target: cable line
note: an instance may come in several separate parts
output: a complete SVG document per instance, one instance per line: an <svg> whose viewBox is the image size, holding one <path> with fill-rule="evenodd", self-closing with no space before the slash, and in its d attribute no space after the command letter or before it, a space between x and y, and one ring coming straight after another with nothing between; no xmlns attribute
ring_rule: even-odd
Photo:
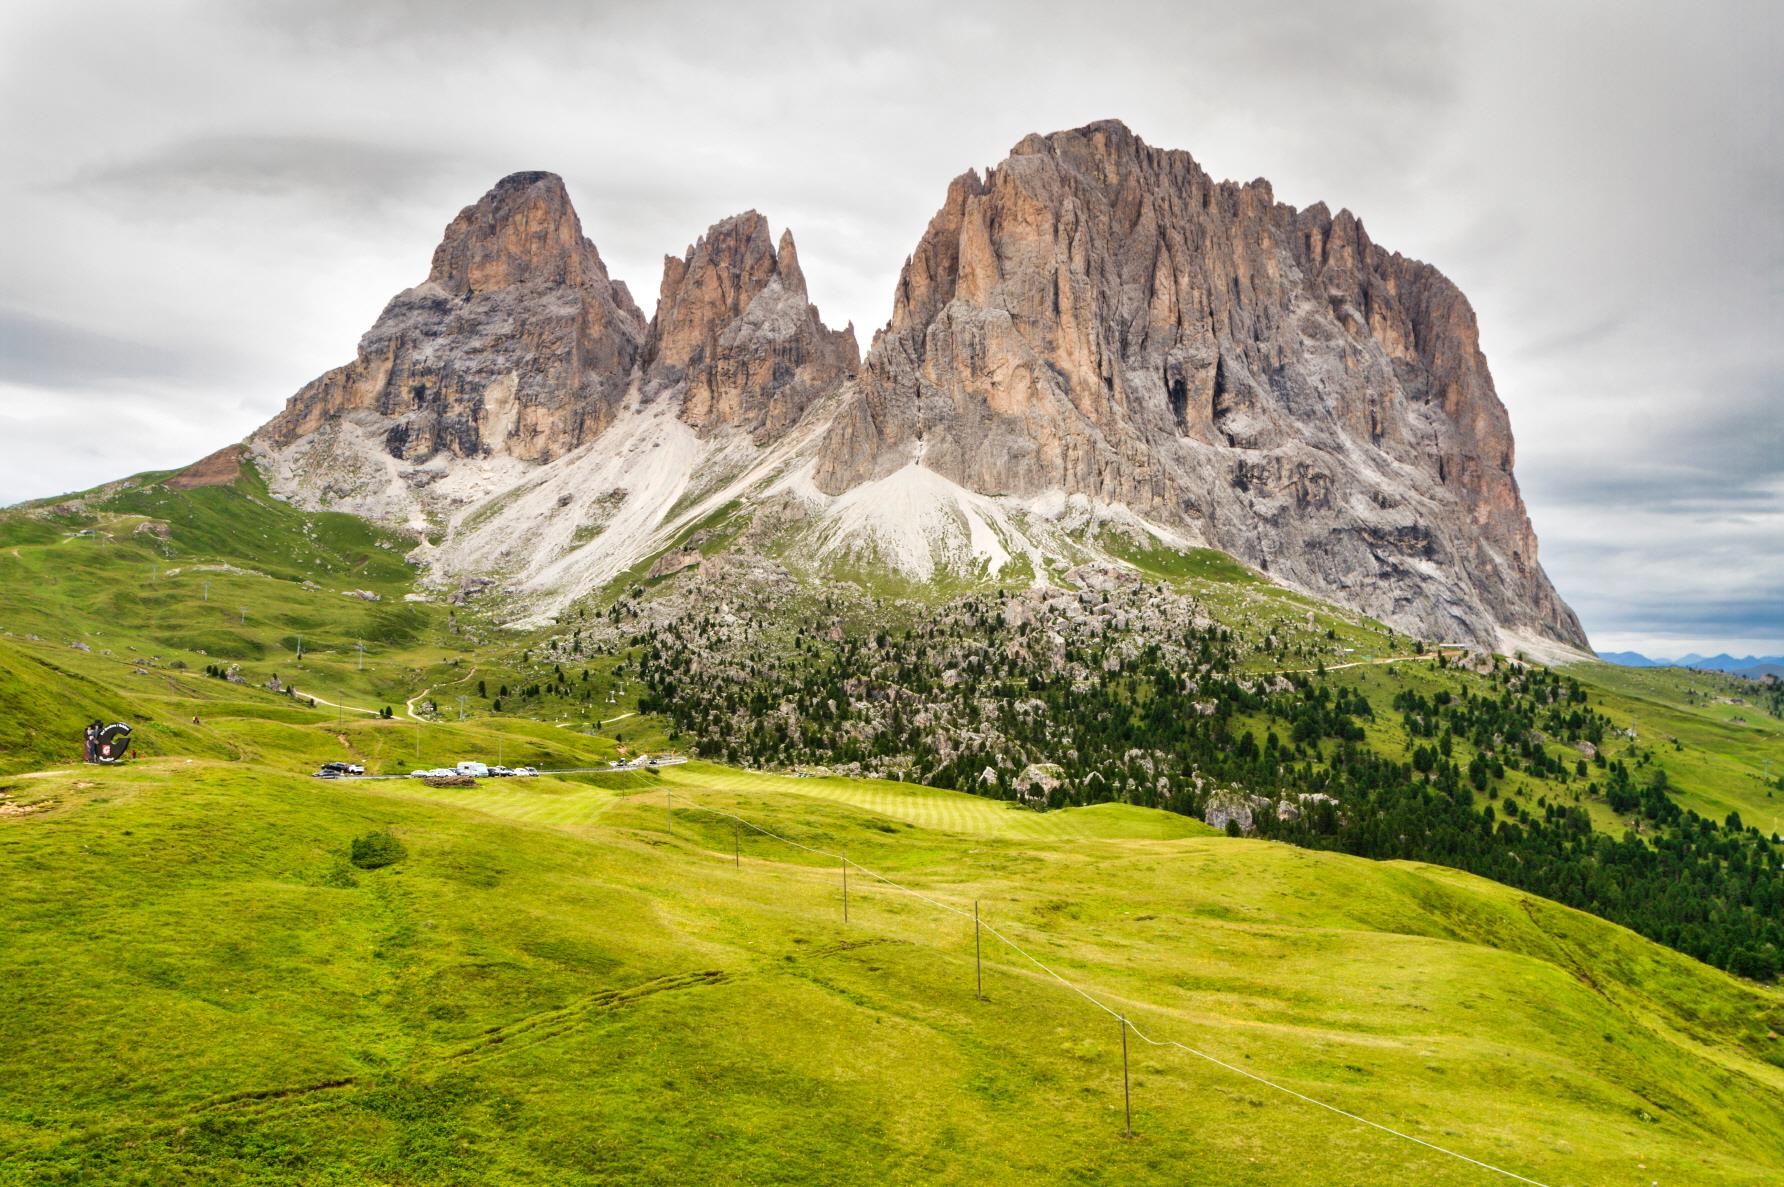
<svg viewBox="0 0 1784 1187"><path fill-rule="evenodd" d="M980 920L979 926L1066 989L1115 1019L1149 1046L1174 1048L1306 1103L1406 1141L1532 1187L1551 1187L1543 1182L1402 1131L1311 1096L1176 1040L1152 1038L1124 1015L1081 986L1068 979L991 924ZM974 919L976 914L926 894L838 853L803 844L734 813L700 804L685 805L683 811L694 810L724 817L789 846L819 856L833 859L897 890L934 907L966 919Z"/></svg>

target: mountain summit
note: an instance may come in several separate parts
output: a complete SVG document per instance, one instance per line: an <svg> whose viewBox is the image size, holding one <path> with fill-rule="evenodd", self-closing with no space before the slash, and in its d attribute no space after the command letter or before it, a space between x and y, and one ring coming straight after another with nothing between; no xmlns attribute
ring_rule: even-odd
<svg viewBox="0 0 1784 1187"><path fill-rule="evenodd" d="M322 376L292 396L283 412L254 436L260 447L301 449L313 463L297 485L344 491L363 480L395 476L395 463L499 453L530 461L549 461L599 435L610 424L645 335L646 323L623 283L611 280L593 243L586 238L560 178L550 173L530 172L508 176L448 224L425 282L394 297L360 343L356 360Z"/></svg>
<svg viewBox="0 0 1784 1187"><path fill-rule="evenodd" d="M645 347L643 383L647 397L669 392L681 404L686 421L706 433L728 426L745 430L760 442L790 429L816 397L832 390L855 373L860 358L852 327L829 332L808 297L791 230L783 231L777 247L764 217L752 210L716 224L682 258L666 257L658 306Z"/></svg>
<svg viewBox="0 0 1784 1187"><path fill-rule="evenodd" d="M1538 566L1536 541L1513 475L1513 443L1465 297L1434 268L1377 247L1353 214L1277 204L1268 182L1213 182L1186 152L1155 149L1114 121L1022 140L998 167L957 177L899 278L892 318L861 363L852 328L830 331L810 303L791 231L776 239L754 210L718 222L680 257L666 257L657 310L648 323L603 265L553 174L511 175L450 223L426 281L392 300L349 364L309 384L250 443L275 492L293 501L407 523L425 534L419 551L441 581L501 574L531 613L544 614L669 547L720 510L748 516L772 507L779 554L829 573L888 566L917 581L947 570L991 580L1014 571L1034 581L1120 542L1223 549L1280 581L1427 637L1493 646L1587 646L1583 630Z"/></svg>
<svg viewBox="0 0 1784 1187"><path fill-rule="evenodd" d="M1214 183L1187 153L1151 148L1117 121L1024 140L989 175L958 177L900 277L892 320L820 448L817 485L833 493L919 463L974 491L1036 498L1058 490L1126 506L1290 582L1438 638L1484 639L1496 623L1584 647L1584 633L1536 564L1536 541L1512 474L1512 433L1479 348L1474 314L1462 294L1435 269L1376 247L1354 215L1277 204L1268 182Z"/></svg>

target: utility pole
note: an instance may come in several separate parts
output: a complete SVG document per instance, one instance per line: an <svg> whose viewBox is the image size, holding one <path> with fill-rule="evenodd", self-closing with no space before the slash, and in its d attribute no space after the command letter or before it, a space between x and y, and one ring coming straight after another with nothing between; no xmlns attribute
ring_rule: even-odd
<svg viewBox="0 0 1784 1187"><path fill-rule="evenodd" d="M1121 1027L1122 1039L1124 1106L1126 1127L1126 1136L1130 1139L1133 1135L1131 1117L1131 1094L1129 1085L1128 1042L1128 1023L1123 1015L1119 1019Z"/></svg>
<svg viewBox="0 0 1784 1187"><path fill-rule="evenodd" d="M459 702L460 714L459 718L461 722L465 719L465 712L466 698L463 694L458 697Z"/></svg>
<svg viewBox="0 0 1784 1187"><path fill-rule="evenodd" d="M246 608L242 607L240 610L240 621L242 625L245 625L246 612Z"/></svg>
<svg viewBox="0 0 1784 1187"><path fill-rule="evenodd" d="M848 862L845 855L841 858L842 878L842 894L843 916L845 924L849 921L848 896Z"/></svg>
<svg viewBox="0 0 1784 1187"><path fill-rule="evenodd" d="M667 831L669 836L673 837L673 823L672 790L666 787L665 789L666 805L666 817Z"/></svg>
<svg viewBox="0 0 1784 1187"><path fill-rule="evenodd" d="M209 598L208 597L210 581L204 580L202 584L203 586L203 600L208 603Z"/></svg>
<svg viewBox="0 0 1784 1187"><path fill-rule="evenodd" d="M356 647L358 654L358 670L363 672L364 660L364 645L362 640L356 643Z"/></svg>
<svg viewBox="0 0 1784 1187"><path fill-rule="evenodd" d="M303 656L303 647L302 643L303 637L301 633L297 634L296 655L296 660L301 664Z"/></svg>

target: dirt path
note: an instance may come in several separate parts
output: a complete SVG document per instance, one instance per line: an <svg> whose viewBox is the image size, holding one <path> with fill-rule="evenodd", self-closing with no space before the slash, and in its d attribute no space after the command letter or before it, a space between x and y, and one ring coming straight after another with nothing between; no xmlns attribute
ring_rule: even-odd
<svg viewBox="0 0 1784 1187"><path fill-rule="evenodd" d="M407 716L415 721L424 722L429 720L420 716L415 709L415 703L425 698L434 690L434 686L429 686L405 701L405 711ZM464 675L450 683L460 685L465 684L473 678L479 669L477 665L473 665Z"/></svg>
<svg viewBox="0 0 1784 1187"><path fill-rule="evenodd" d="M629 711L613 717L595 722L593 727L597 729L605 725L638 715L636 711ZM560 722L555 723L558 728L571 729L578 729L582 723Z"/></svg>
<svg viewBox="0 0 1784 1187"><path fill-rule="evenodd" d="M297 694L303 698L314 701L317 705L324 705L373 716L381 716L381 710L361 707L335 702L309 692L301 691Z"/></svg>
<svg viewBox="0 0 1784 1187"><path fill-rule="evenodd" d="M1323 671L1328 672L1361 666L1376 666L1403 662L1426 661L1437 659L1437 652L1432 654L1388 657L1325 665ZM1239 674L1248 675L1316 674L1323 669L1317 667L1304 669L1281 669Z"/></svg>

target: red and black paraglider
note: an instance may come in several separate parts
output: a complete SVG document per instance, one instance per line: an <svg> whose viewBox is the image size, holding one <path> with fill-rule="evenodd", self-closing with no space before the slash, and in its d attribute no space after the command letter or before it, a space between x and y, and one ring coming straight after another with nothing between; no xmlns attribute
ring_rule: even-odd
<svg viewBox="0 0 1784 1187"><path fill-rule="evenodd" d="M124 723L106 724L96 719L86 727L84 742L84 761L91 763L110 764L122 761L129 747L131 740L131 727Z"/></svg>

